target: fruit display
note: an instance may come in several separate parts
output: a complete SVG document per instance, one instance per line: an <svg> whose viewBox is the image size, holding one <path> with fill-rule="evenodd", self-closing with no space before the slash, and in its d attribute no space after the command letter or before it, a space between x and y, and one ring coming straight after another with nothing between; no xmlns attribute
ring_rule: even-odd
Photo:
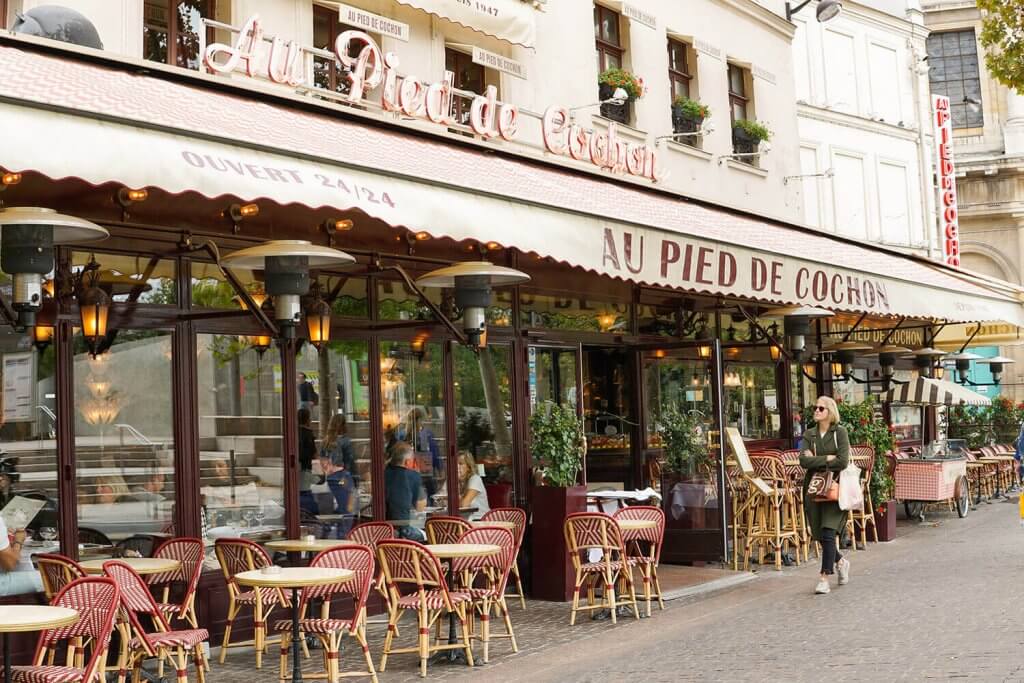
<svg viewBox="0 0 1024 683"><path fill-rule="evenodd" d="M587 434L588 446L588 450L594 451L601 450L617 450L628 449L630 445L629 434L617 434L613 435L599 434Z"/></svg>

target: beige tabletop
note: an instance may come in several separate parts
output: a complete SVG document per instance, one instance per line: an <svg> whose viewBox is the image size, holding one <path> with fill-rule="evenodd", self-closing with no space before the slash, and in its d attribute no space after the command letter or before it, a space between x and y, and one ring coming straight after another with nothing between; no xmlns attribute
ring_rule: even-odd
<svg viewBox="0 0 1024 683"><path fill-rule="evenodd" d="M137 573L141 575L157 574L177 569L180 565L180 561L167 558L103 558L83 561L79 563L87 574L103 574L103 563L115 559L128 565Z"/></svg>
<svg viewBox="0 0 1024 683"><path fill-rule="evenodd" d="M505 529L514 532L516 531L516 526L515 522L502 520L479 520L471 522L472 526L477 527L495 527Z"/></svg>
<svg viewBox="0 0 1024 683"><path fill-rule="evenodd" d="M627 519L616 520L621 530L638 530L655 528L657 526L657 522L653 520Z"/></svg>
<svg viewBox="0 0 1024 683"><path fill-rule="evenodd" d="M281 540L269 541L263 544L266 548L277 551L286 552L316 552L332 548L349 545L355 545L355 541L336 539L316 539L310 542L303 539L283 539Z"/></svg>
<svg viewBox="0 0 1024 683"><path fill-rule="evenodd" d="M453 544L431 544L426 546L436 557L443 558L470 557L491 555L501 551L501 547L496 545L483 544L455 543Z"/></svg>
<svg viewBox="0 0 1024 683"><path fill-rule="evenodd" d="M78 612L74 609L59 607L31 605L5 605L0 611L0 633L23 632L33 631L64 626L75 623L79 618Z"/></svg>
<svg viewBox="0 0 1024 683"><path fill-rule="evenodd" d="M283 567L278 573L268 574L258 569L239 573L235 575L235 580L240 584L247 586L274 588L300 588L346 582L352 579L355 575L354 571L347 569L320 567Z"/></svg>

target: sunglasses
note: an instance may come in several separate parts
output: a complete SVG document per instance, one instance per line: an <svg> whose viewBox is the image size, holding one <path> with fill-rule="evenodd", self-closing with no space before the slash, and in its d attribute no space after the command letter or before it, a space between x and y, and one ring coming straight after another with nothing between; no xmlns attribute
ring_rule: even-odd
<svg viewBox="0 0 1024 683"><path fill-rule="evenodd" d="M814 410L816 411L814 412L823 411L827 411L827 407L823 406L815 406Z"/></svg>

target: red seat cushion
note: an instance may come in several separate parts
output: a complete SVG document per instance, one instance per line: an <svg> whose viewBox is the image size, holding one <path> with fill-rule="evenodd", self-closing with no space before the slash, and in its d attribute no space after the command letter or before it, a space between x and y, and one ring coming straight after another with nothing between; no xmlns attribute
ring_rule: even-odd
<svg viewBox="0 0 1024 683"><path fill-rule="evenodd" d="M303 633L314 634L326 634L341 630L350 630L352 625L352 621L344 619L302 619L300 622L300 629ZM274 630L278 632L286 632L290 633L292 630L292 621L289 619L279 619L274 624Z"/></svg>
<svg viewBox="0 0 1024 683"><path fill-rule="evenodd" d="M151 646L157 647L159 646L172 647L182 646L189 647L193 647L207 640L209 636L207 629L189 629L181 630L146 634ZM141 645L136 637L130 645L134 648L139 648Z"/></svg>
<svg viewBox="0 0 1024 683"><path fill-rule="evenodd" d="M12 667L12 683L79 683L84 673L83 669L61 666L47 666L18 666Z"/></svg>
<svg viewBox="0 0 1024 683"><path fill-rule="evenodd" d="M444 595L442 591L437 590L425 592L425 598L428 609L440 609L445 606L444 599ZM420 597L418 593L414 593L401 597L398 601L397 607L404 609L418 609L420 604ZM472 599L468 593L453 591L449 593L450 601L453 605L464 602L468 602Z"/></svg>

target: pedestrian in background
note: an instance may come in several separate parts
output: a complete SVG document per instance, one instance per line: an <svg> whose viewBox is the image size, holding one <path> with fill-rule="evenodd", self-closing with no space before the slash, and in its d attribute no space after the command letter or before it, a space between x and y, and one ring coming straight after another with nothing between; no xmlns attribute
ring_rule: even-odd
<svg viewBox="0 0 1024 683"><path fill-rule="evenodd" d="M838 571L838 585L844 585L849 581L850 561L840 554L837 545L837 533L845 527L847 513L839 508L838 501L820 501L808 494L808 485L815 472L834 471L837 482L839 473L849 465L849 440L847 430L839 424L840 418L837 403L830 397L824 396L817 399L814 411L814 425L804 432L800 452L800 464L806 471L803 486L807 519L814 536L821 544L821 569L819 581L815 590L816 595L830 593L829 576Z"/></svg>

